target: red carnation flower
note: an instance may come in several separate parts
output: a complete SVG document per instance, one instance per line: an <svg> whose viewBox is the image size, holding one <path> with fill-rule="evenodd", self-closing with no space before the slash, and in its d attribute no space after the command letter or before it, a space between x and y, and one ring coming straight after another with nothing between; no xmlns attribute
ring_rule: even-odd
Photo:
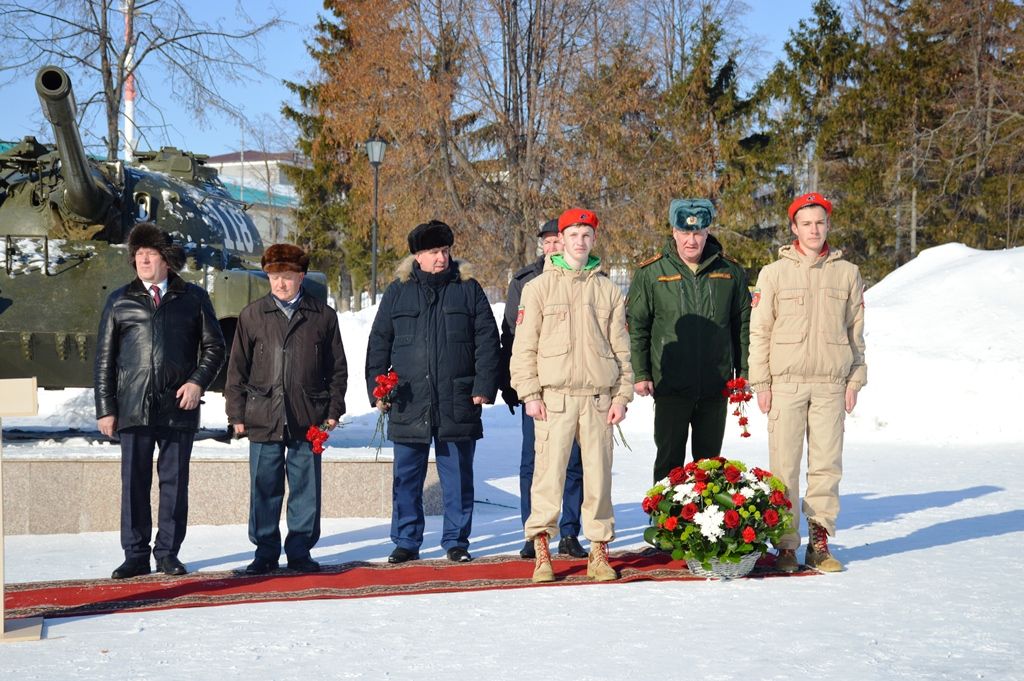
<svg viewBox="0 0 1024 681"><path fill-rule="evenodd" d="M670 516L664 521L663 525L664 529L671 531L675 530L678 525L678 518L675 516Z"/></svg>
<svg viewBox="0 0 1024 681"><path fill-rule="evenodd" d="M740 517L738 513L734 510L727 510L724 515L724 523L727 528L732 529L737 528L740 522Z"/></svg>
<svg viewBox="0 0 1024 681"><path fill-rule="evenodd" d="M732 497L733 503L737 506L743 506L746 502L746 497L739 493L735 493Z"/></svg>
<svg viewBox="0 0 1024 681"><path fill-rule="evenodd" d="M326 426L317 426L313 425L308 428L306 434L306 439L311 445L312 453L316 455L322 454L325 449L324 444L329 437Z"/></svg>
<svg viewBox="0 0 1024 681"><path fill-rule="evenodd" d="M694 468L694 479L698 482L705 482L708 477L707 471L700 468Z"/></svg>
<svg viewBox="0 0 1024 681"><path fill-rule="evenodd" d="M755 530L748 526L743 529L742 533L742 537L745 543L753 543L756 539L757 535Z"/></svg>
<svg viewBox="0 0 1024 681"><path fill-rule="evenodd" d="M694 484L694 491L699 494L703 492L707 487L707 482L698 482Z"/></svg>
<svg viewBox="0 0 1024 681"><path fill-rule="evenodd" d="M750 436L747 426L749 422L745 415L746 403L752 399L753 394L746 379L742 377L737 377L727 381L723 394L728 400L728 404L736 404L736 409L732 411L732 415L738 417L738 423L741 428L741 437L748 437Z"/></svg>

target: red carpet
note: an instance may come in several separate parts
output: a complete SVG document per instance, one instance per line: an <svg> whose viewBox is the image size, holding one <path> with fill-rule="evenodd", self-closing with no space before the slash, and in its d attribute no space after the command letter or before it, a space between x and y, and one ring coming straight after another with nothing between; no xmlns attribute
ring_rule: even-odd
<svg viewBox="0 0 1024 681"><path fill-rule="evenodd" d="M478 558L468 564L454 564L445 560L417 561L394 566L383 563L356 562L327 566L318 574L304 575L282 570L263 576L249 576L234 572L200 572L177 578L155 575L120 581L101 579L7 584L6 589L6 616L11 619L35 616L53 618L137 611L274 601L351 598L531 587L543 588L562 585L598 584L586 579L586 560L554 560L557 582L536 586L530 582L533 563L510 555ZM682 561L673 561L667 554L650 549L642 552L613 554L610 560L622 577L611 585L639 581L683 581L704 579L690 574ZM789 576L774 570L774 556L766 556L760 560L751 578ZM820 574L812 570L804 569L795 576Z"/></svg>

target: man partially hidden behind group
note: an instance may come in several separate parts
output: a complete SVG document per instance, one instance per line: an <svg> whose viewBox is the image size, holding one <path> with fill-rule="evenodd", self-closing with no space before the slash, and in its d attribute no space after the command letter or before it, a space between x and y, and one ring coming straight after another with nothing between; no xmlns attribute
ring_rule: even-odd
<svg viewBox="0 0 1024 681"><path fill-rule="evenodd" d="M502 374L501 396L514 415L514 408L521 404L516 391L511 387L509 369L514 341L518 310L524 286L541 274L548 256L563 252L563 242L557 219L546 221L538 233L543 253L537 260L516 272L509 283L501 328ZM557 553L584 559L588 555L579 543L578 536L581 529L580 518L583 495L583 469L579 444L574 438L566 473L559 526L560 536ZM531 489L535 467L535 435L534 420L523 408L521 412L522 436L519 476L520 480L521 520L524 528L531 512ZM527 559L535 559L534 541L527 540L520 551L520 557Z"/></svg>
<svg viewBox="0 0 1024 681"><path fill-rule="evenodd" d="M336 311L305 291L302 283L308 270L309 257L301 248L290 244L275 244L266 249L260 263L270 282L270 293L245 307L239 317L230 356L225 393L228 419L236 435L250 438L250 493L249 538L256 546L255 557L245 570L247 574L263 574L277 568L282 546L279 526L287 476L288 487L287 520L288 534L284 543L288 569L311 574L321 568L309 553L319 539L322 490L321 456L314 453L306 434L311 425L333 430L345 411L344 397L347 384L347 365Z"/></svg>
<svg viewBox="0 0 1024 681"><path fill-rule="evenodd" d="M380 410L388 412L388 437L394 444L391 539L396 546L388 559L392 564L418 559L425 528L423 496L430 446L433 442L444 505L441 545L450 561L467 562L473 559L468 550L474 502L473 463L476 441L483 436L481 413L483 404L492 403L497 393L499 353L497 325L482 287L472 276L469 265L451 258L454 235L449 225L436 220L416 226L408 235L410 255L397 266L396 278L384 292L369 335L365 368L369 400ZM377 376L392 370L398 375L397 395L390 404L373 396Z"/></svg>
<svg viewBox="0 0 1024 681"><path fill-rule="evenodd" d="M779 250L779 259L763 268L757 278L750 328L750 381L761 411L768 415L769 469L785 483L794 512L794 525L778 544L777 568L789 572L799 569L795 552L800 544L799 524L800 474L805 438L807 443L807 485L801 509L808 521L809 538L804 563L825 572L842 571L842 564L829 552L828 537L835 534L839 503L845 413L853 412L859 391L866 383L863 282L857 266L842 259L842 251L831 247L827 241L833 204L818 192L797 197L788 208L790 227L797 240Z"/></svg>
<svg viewBox="0 0 1024 681"><path fill-rule="evenodd" d="M159 448L157 467L159 482L158 530L151 550L158 570L169 575L183 575L187 570L177 556L187 529L189 466L194 436L199 424L199 399L215 378L224 362L225 342L206 290L184 281L177 273L184 266L185 253L168 235L151 223L138 223L127 237L130 262L137 275L130 283L111 293L103 310L98 333L94 373L95 399L98 430L108 437L119 436L121 449L121 542L126 560L111 574L116 580L150 573L152 522L150 498L154 448Z"/></svg>
<svg viewBox="0 0 1024 681"><path fill-rule="evenodd" d="M635 275L629 293L628 316L636 394L655 397L654 438L657 449L653 473L655 483L667 476L672 469L685 465L686 444L690 440L693 460L718 456L721 452L728 406L722 392L727 381L735 375L746 376L749 333L750 299L744 268L726 256L720 243L709 232L715 217L714 205L707 199L674 199L670 205L671 238L660 253L644 261Z"/></svg>
<svg viewBox="0 0 1024 681"><path fill-rule="evenodd" d="M609 563L607 545L614 537L614 514L611 496L611 471L613 460L612 428L626 417L626 406L633 398L633 383L623 294L600 270L600 259L591 255L599 220L592 211L576 208L563 212L558 221L564 244L563 252L547 256L543 273L525 286L519 308L510 369L512 385L525 404L526 414L535 420L536 468L531 489L532 509L524 529L525 538L535 543L534 583L554 581L548 540L555 535L573 439L579 440L584 470L582 516L584 534L590 542L587 576L603 582L619 578Z"/></svg>

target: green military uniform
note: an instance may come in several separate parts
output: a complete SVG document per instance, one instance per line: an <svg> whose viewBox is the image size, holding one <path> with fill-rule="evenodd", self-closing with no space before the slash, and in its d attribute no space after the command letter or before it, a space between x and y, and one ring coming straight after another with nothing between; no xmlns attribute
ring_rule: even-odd
<svg viewBox="0 0 1024 681"><path fill-rule="evenodd" d="M654 481L666 477L673 468L684 465L685 451L689 430L693 430L692 451L695 459L720 455L727 411L727 401L722 392L726 383L734 374L746 376L749 335L750 296L745 272L738 264L724 255L721 244L710 234L695 272L677 254L675 242L670 239L660 254L645 261L635 275L629 293L627 313L635 382L653 381L655 401L654 439L658 450L654 470Z"/></svg>

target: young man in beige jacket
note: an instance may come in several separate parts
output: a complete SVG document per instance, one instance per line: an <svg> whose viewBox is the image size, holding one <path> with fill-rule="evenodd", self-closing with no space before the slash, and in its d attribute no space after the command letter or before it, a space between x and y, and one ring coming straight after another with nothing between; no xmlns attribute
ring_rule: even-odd
<svg viewBox="0 0 1024 681"><path fill-rule="evenodd" d="M633 398L633 381L623 293L600 271L600 260L590 254L596 237L597 215L586 209L571 209L561 214L558 224L564 243L564 252L547 256L543 272L524 287L518 313L510 369L511 383L525 405L526 414L535 420L535 470L531 489L532 509L524 528L526 540L533 540L536 558L533 582L555 581L547 542L556 534L567 466L574 438L578 439L582 454L584 494L582 508L583 531L591 545L587 573L593 580L608 581L619 577L608 561L607 544L614 538L614 517L611 499L612 427L625 419L626 406Z"/></svg>
<svg viewBox="0 0 1024 681"><path fill-rule="evenodd" d="M799 545L799 478L805 437L807 442L807 485L801 508L808 521L809 540L804 563L825 572L842 571L842 564L829 553L828 536L834 536L839 508L838 486L841 478L844 419L855 408L858 392L866 383L863 290L864 286L857 266L842 259L842 253L827 244L832 204L819 193L801 195L791 203L788 213L795 242L780 249L779 260L762 269L753 296L750 326L749 377L761 411L768 414L770 470L786 484L794 512L794 527L779 541L778 569L790 572L799 569L795 552Z"/></svg>

